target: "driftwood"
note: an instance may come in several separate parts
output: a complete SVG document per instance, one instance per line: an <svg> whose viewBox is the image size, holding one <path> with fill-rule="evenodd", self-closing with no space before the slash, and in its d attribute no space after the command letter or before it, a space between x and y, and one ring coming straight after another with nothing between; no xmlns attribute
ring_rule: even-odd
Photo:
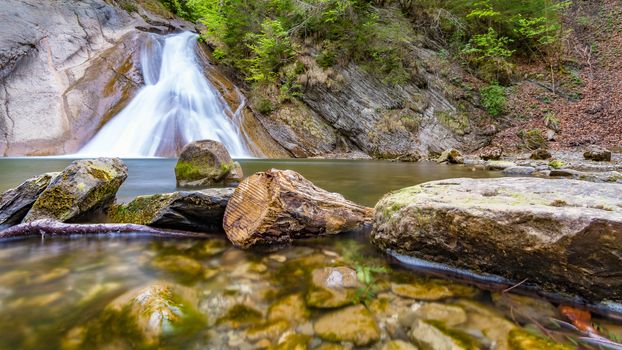
<svg viewBox="0 0 622 350"><path fill-rule="evenodd" d="M198 237L207 237L207 235L201 233L160 229L138 224L75 224L63 223L55 220L43 219L21 224L0 231L0 239L22 238L34 236L59 236L82 235L109 234L127 234L146 235L154 237L187 238Z"/></svg>
<svg viewBox="0 0 622 350"><path fill-rule="evenodd" d="M284 171L273 169L266 172L259 172L242 181L235 191L229 202L225 211L223 226L230 241L238 247L247 248L257 245L280 245L287 244L297 238L311 237L359 230L372 221L373 209L358 205L345 199L342 195L319 188L296 172L289 170Z"/></svg>

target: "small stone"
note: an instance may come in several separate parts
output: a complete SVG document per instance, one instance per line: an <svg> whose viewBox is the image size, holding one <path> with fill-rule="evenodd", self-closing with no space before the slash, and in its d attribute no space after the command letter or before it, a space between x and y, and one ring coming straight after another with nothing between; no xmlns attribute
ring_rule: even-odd
<svg viewBox="0 0 622 350"><path fill-rule="evenodd" d="M476 350L480 348L477 340L472 336L464 332L458 330L445 327L440 323L431 321L415 320L410 333L411 340L416 344L425 349L446 350Z"/></svg>
<svg viewBox="0 0 622 350"><path fill-rule="evenodd" d="M356 271L347 267L326 267L313 270L311 285L307 294L306 299L307 305L320 308L332 308L339 307L353 303L357 289L362 286L358 280Z"/></svg>
<svg viewBox="0 0 622 350"><path fill-rule="evenodd" d="M286 261L287 259L287 257L283 255L273 254L272 253L269 257L269 259L274 260L274 261L282 263Z"/></svg>
<svg viewBox="0 0 622 350"><path fill-rule="evenodd" d="M540 337L523 329L517 328L509 332L509 343L510 349L515 350L570 350L575 348L567 345L556 343L551 340Z"/></svg>
<svg viewBox="0 0 622 350"><path fill-rule="evenodd" d="M611 151L608 150L600 147L590 147L583 155L586 160L599 161L611 161L611 157L612 155Z"/></svg>
<svg viewBox="0 0 622 350"><path fill-rule="evenodd" d="M547 141L554 141L556 137L556 132L554 130L548 129L546 131L546 137Z"/></svg>
<svg viewBox="0 0 622 350"><path fill-rule="evenodd" d="M407 310L403 311L400 315L400 323L407 325L412 324L416 318L417 319L439 321L448 326L456 326L467 321L467 315L463 308L459 306L436 303L427 303L423 304L419 303L415 303Z"/></svg>
<svg viewBox="0 0 622 350"><path fill-rule="evenodd" d="M556 318L561 318L556 308L549 302L545 300L509 293L498 293L492 293L492 298L493 302L497 308L503 311L505 315L519 323L524 324L530 323L537 321L538 323L546 325L551 323L551 319Z"/></svg>
<svg viewBox="0 0 622 350"><path fill-rule="evenodd" d="M349 341L358 346L365 346L380 340L380 331L372 314L362 305L352 306L329 313L322 316L316 321L314 328L317 335L324 340L334 342Z"/></svg>
<svg viewBox="0 0 622 350"><path fill-rule="evenodd" d="M338 344L323 344L316 348L315 350L343 350L347 349L343 346Z"/></svg>
<svg viewBox="0 0 622 350"><path fill-rule="evenodd" d="M493 161L487 161L485 164L486 169L491 170L503 170L507 168L514 167L516 166L516 164L512 162L508 161L497 161L491 160Z"/></svg>
<svg viewBox="0 0 622 350"><path fill-rule="evenodd" d="M284 320L278 320L274 321L252 325L246 332L246 337L251 341L257 341L261 339L266 339L275 340L284 332L289 328L289 323Z"/></svg>
<svg viewBox="0 0 622 350"><path fill-rule="evenodd" d="M288 333L283 335L277 344L274 349L277 350L308 350L308 344L311 338L310 336L302 334Z"/></svg>
<svg viewBox="0 0 622 350"><path fill-rule="evenodd" d="M302 323L308 318L309 312L306 307L302 295L298 294L292 294L281 299L269 307L268 312L268 320L278 320L280 319L295 323Z"/></svg>
<svg viewBox="0 0 622 350"><path fill-rule="evenodd" d="M382 350L418 350L418 347L410 343L406 342L402 340L392 340L385 344Z"/></svg>
<svg viewBox="0 0 622 350"><path fill-rule="evenodd" d="M189 278L198 276L203 270L201 263L196 260L186 256L180 255L167 255L162 257L159 257L153 260L151 265L156 268L167 272Z"/></svg>
<svg viewBox="0 0 622 350"><path fill-rule="evenodd" d="M410 283L392 283L391 288L392 292L400 296L420 300L432 301L455 297L463 296L466 297L472 297L478 293L476 289L472 287L453 284L443 281L431 280L433 281L417 281Z"/></svg>
<svg viewBox="0 0 622 350"><path fill-rule="evenodd" d="M503 175L514 176L520 175L522 176L529 175L533 174L536 170L534 167L526 166L513 166L515 167L510 167L503 170Z"/></svg>
<svg viewBox="0 0 622 350"><path fill-rule="evenodd" d="M445 150L436 160L437 163L441 163L446 162L453 164L462 164L464 163L464 159L460 152L457 150L452 148L452 149Z"/></svg>
<svg viewBox="0 0 622 350"><path fill-rule="evenodd" d="M219 273L219 269L215 268L205 268L203 272L203 279L207 280L212 278L218 274Z"/></svg>
<svg viewBox="0 0 622 350"><path fill-rule="evenodd" d="M530 159L537 160L544 160L548 159L552 157L551 153L547 150L542 148L541 148L534 150L531 154Z"/></svg>
<svg viewBox="0 0 622 350"><path fill-rule="evenodd" d="M503 152L502 148L498 147L491 147L491 148L484 149L480 155L480 158L486 161L493 160L500 160L503 154Z"/></svg>

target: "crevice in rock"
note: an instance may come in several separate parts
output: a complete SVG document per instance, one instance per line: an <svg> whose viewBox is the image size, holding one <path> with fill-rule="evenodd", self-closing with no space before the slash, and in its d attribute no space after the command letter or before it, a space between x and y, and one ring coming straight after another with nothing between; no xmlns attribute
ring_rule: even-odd
<svg viewBox="0 0 622 350"><path fill-rule="evenodd" d="M5 125L4 135L6 146L3 157L4 156L8 156L9 148L10 150L9 137L9 130L13 130L15 123L14 121L11 117L9 111L9 96L5 81L2 82L2 88L3 86L5 96L4 101L4 107L6 116L8 120L11 124L10 129L8 125Z"/></svg>

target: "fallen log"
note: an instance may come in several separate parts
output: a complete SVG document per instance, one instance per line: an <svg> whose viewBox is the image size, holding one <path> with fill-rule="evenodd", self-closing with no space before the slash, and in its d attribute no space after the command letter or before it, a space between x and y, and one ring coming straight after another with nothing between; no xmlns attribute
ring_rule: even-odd
<svg viewBox="0 0 622 350"><path fill-rule="evenodd" d="M60 236L83 235L108 234L131 234L146 235L154 237L173 238L193 238L208 237L208 235L202 233L161 229L135 224L84 224L62 223L58 221L49 219L43 219L17 225L0 231L0 240L15 238L23 238L35 236Z"/></svg>
<svg viewBox="0 0 622 350"><path fill-rule="evenodd" d="M259 172L242 181L229 201L224 216L223 227L230 241L235 245L242 248L248 248L255 245L268 246L290 244L293 239L329 235L359 230L370 223L373 215L373 209L355 204L337 193L332 193L317 187L295 171L271 169L265 172Z"/></svg>

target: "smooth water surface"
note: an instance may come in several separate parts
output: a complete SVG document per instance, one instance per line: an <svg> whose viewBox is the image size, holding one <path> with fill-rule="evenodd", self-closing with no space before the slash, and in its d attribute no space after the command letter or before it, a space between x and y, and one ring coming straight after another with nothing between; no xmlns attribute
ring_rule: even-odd
<svg viewBox="0 0 622 350"><path fill-rule="evenodd" d="M408 163L370 160L290 160L240 159L245 176L272 168L295 170L320 187L332 191L339 192L349 199L361 204L372 206L387 192L428 181L462 177L490 177L501 176L501 172L474 171L467 167L441 165L431 162ZM119 201L127 201L138 195L171 192L176 190L174 170L176 159L168 158L124 159L129 169L129 176L118 192ZM27 178L46 172L60 171L69 164L72 160L47 158L38 159L18 158L10 159L0 158L0 191L17 186Z"/></svg>

